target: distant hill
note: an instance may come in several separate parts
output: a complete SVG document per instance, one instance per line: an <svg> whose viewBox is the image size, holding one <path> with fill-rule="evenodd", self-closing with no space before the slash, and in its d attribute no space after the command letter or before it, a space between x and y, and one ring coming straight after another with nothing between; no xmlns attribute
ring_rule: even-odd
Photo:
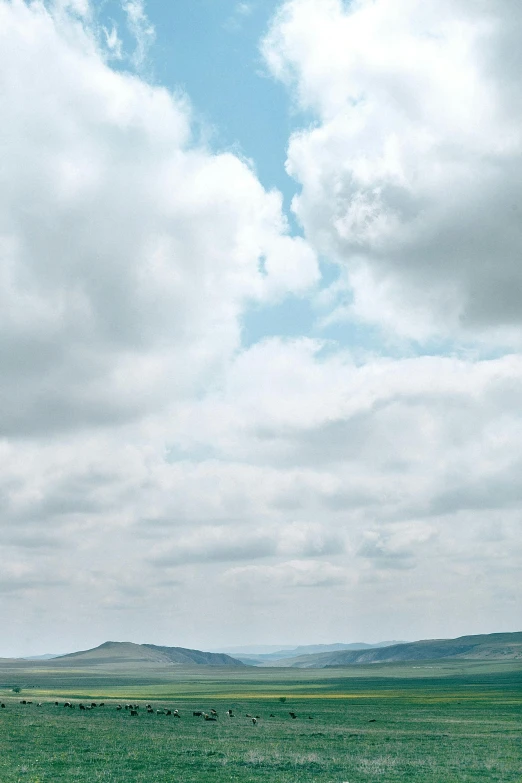
<svg viewBox="0 0 522 783"><path fill-rule="evenodd" d="M295 648L284 648L273 652L267 653L237 654L235 657L244 662L251 665L258 665L266 662L275 661L281 661L286 659L299 657L305 655L342 651L346 650L355 651L379 648L398 644L401 642L393 641L386 641L373 644L361 643L354 643L346 644L340 643L299 646Z"/></svg>
<svg viewBox="0 0 522 783"><path fill-rule="evenodd" d="M456 639L426 640L409 643L402 643L384 647L360 650L346 650L304 655L277 661L263 661L262 666L281 666L297 668L321 668L359 664L456 659L493 660L522 660L522 632L481 635L464 636Z"/></svg>
<svg viewBox="0 0 522 783"><path fill-rule="evenodd" d="M177 664L227 666L243 666L243 662L223 653L213 653L178 647L170 647L147 644L136 644L128 642L114 642L108 641L95 648L68 654L52 659L49 663L54 666L86 664L90 665L155 663L168 665Z"/></svg>
<svg viewBox="0 0 522 783"><path fill-rule="evenodd" d="M31 661L46 660L50 660L59 657L59 654L42 654L44 655L32 656L25 656L21 659L24 660Z"/></svg>

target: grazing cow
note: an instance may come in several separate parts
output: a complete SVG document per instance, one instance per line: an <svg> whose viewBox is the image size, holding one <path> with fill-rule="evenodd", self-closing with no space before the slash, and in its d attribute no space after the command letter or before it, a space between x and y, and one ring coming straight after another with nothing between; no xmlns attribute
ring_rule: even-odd
<svg viewBox="0 0 522 783"><path fill-rule="evenodd" d="M210 714L216 717L217 717L218 714L215 709L211 709L210 712Z"/></svg>
<svg viewBox="0 0 522 783"><path fill-rule="evenodd" d="M234 717L233 712L230 708L226 713L229 717Z"/></svg>
<svg viewBox="0 0 522 783"><path fill-rule="evenodd" d="M63 708L67 707L71 707L72 706L70 702L65 702L63 706L65 707Z"/></svg>
<svg viewBox="0 0 522 783"><path fill-rule="evenodd" d="M165 714L164 710L157 709L156 712L156 714L160 715L161 714Z"/></svg>
<svg viewBox="0 0 522 783"><path fill-rule="evenodd" d="M257 721L258 721L257 717L253 717L255 718L252 718L252 721L253 725L257 725Z"/></svg>
<svg viewBox="0 0 522 783"><path fill-rule="evenodd" d="M203 714L203 712L201 711L194 711L193 714L193 716L202 716Z"/></svg>
<svg viewBox="0 0 522 783"><path fill-rule="evenodd" d="M205 714L204 717L205 721L217 721L217 718L214 716L210 716L212 715Z"/></svg>
<svg viewBox="0 0 522 783"><path fill-rule="evenodd" d="M122 706L121 705L117 705L116 708L117 711L121 711L122 710Z"/></svg>
<svg viewBox="0 0 522 783"><path fill-rule="evenodd" d="M165 714L169 716L173 714L172 713L171 710L167 709L166 711L165 709Z"/></svg>
<svg viewBox="0 0 522 783"><path fill-rule="evenodd" d="M23 700L21 700L20 703L25 705L27 703L25 699Z"/></svg>
<svg viewBox="0 0 522 783"><path fill-rule="evenodd" d="M105 705L103 702L99 704L100 707L104 707Z"/></svg>
<svg viewBox="0 0 522 783"><path fill-rule="evenodd" d="M151 705L152 704L147 704L146 707L146 709L150 709L152 708Z"/></svg>
<svg viewBox="0 0 522 783"><path fill-rule="evenodd" d="M0 708L5 708L5 703L1 703L0 706Z"/></svg>
<svg viewBox="0 0 522 783"><path fill-rule="evenodd" d="M54 704L57 706L59 706L59 702L57 701L56 700Z"/></svg>
<svg viewBox="0 0 522 783"><path fill-rule="evenodd" d="M254 717L250 714L246 714L246 717L250 718Z"/></svg>
<svg viewBox="0 0 522 783"><path fill-rule="evenodd" d="M177 709L175 709L173 713L174 717L175 717L179 718L180 717L179 710Z"/></svg>
<svg viewBox="0 0 522 783"><path fill-rule="evenodd" d="M153 714L154 712L155 711L151 708L149 708L148 710L147 708L147 713L149 714Z"/></svg>
<svg viewBox="0 0 522 783"><path fill-rule="evenodd" d="M30 701L25 702L28 704L32 704L34 702Z"/></svg>
<svg viewBox="0 0 522 783"><path fill-rule="evenodd" d="M133 709L131 709L130 714L132 716L138 716L138 711Z"/></svg>
<svg viewBox="0 0 522 783"><path fill-rule="evenodd" d="M272 718L276 716L274 714L270 714L269 718L270 717Z"/></svg>
<svg viewBox="0 0 522 783"><path fill-rule="evenodd" d="M86 709L84 704L80 703L79 705L79 709L81 710L85 710Z"/></svg>
<svg viewBox="0 0 522 783"><path fill-rule="evenodd" d="M40 701L38 704L37 702L37 707L41 707L42 705L42 704Z"/></svg>
<svg viewBox="0 0 522 783"><path fill-rule="evenodd" d="M293 712L289 712L289 716L290 715L292 719L296 719L297 717L295 713Z"/></svg>
<svg viewBox="0 0 522 783"><path fill-rule="evenodd" d="M311 720L313 719L313 716L308 716L308 719Z"/></svg>
<svg viewBox="0 0 522 783"><path fill-rule="evenodd" d="M376 719L371 719L367 722L376 722Z"/></svg>

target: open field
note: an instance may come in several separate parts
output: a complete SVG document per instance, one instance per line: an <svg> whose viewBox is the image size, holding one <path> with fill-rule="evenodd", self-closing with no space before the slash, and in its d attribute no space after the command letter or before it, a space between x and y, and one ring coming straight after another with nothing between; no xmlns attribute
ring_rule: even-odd
<svg viewBox="0 0 522 783"><path fill-rule="evenodd" d="M459 783L467 781L522 783L522 668L520 663L436 662L419 665L388 665L322 670L268 669L217 670L203 667L146 668L111 671L109 666L84 669L51 667L46 663L0 665L0 700L7 706L0 710L0 782L5 783L79 783L85 781L164 783L174 781L310 783L354 783L416 781L427 783ZM148 701L156 708L178 708L182 718L145 712ZM217 722L207 722L191 713L215 708L219 715ZM115 707L128 701L140 704L138 717ZM103 700L106 706L82 712L77 706ZM77 705L73 709L63 707L65 698ZM260 716L256 726L245 714ZM231 707L236 717L228 718L224 712ZM20 695L11 692L14 685L22 688Z"/></svg>

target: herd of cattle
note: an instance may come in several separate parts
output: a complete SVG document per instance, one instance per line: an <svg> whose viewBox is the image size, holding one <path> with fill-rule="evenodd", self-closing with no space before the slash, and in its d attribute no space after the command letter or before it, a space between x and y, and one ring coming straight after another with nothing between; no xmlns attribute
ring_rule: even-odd
<svg viewBox="0 0 522 783"><path fill-rule="evenodd" d="M146 704L144 710L149 714L163 715L181 718L181 716L178 709L158 708L155 709L151 704ZM193 711L191 716L201 718L207 721L217 721L218 717L218 713L213 707L208 713L203 711ZM117 704L115 708L118 712L125 710L129 712L131 716L139 716L140 705L136 704ZM105 707L105 702L92 702L88 704L80 703L77 705L79 710L86 711ZM254 716L248 713L244 716L251 719L253 725L257 725L260 715ZM64 708L74 709L76 705L70 701L66 701L62 704ZM235 718L233 710L229 709L224 714L229 718ZM28 705L34 704L32 700L22 699L19 704ZM297 719L296 712L288 712L289 716L293 719ZM5 710L6 704L1 702L0 708ZM37 702L36 706L40 707L45 704L41 702ZM60 706L60 701L55 701L54 706ZM271 713L269 718L275 718L275 714ZM308 719L314 719L309 714Z"/></svg>

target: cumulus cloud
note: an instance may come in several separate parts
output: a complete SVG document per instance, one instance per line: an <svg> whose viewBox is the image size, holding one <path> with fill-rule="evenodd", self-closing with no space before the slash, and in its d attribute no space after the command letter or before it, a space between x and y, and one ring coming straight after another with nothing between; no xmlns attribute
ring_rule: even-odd
<svg viewBox="0 0 522 783"><path fill-rule="evenodd" d="M287 84L299 106L313 113L318 122L292 136L288 150L287 171L303 188L292 205L311 242L341 267L341 278L332 293L337 306L327 319L357 318L420 342L437 334L520 342L522 277L519 260L522 244L521 221L522 106L518 97L516 65L520 60L518 41L522 23L522 11L508 3L478 4L469 0L428 2L372 0L345 3L340 0L286 0L276 16L262 49L273 76Z"/></svg>
<svg viewBox="0 0 522 783"><path fill-rule="evenodd" d="M415 550L419 547L427 544L435 535L434 529L427 524L405 523L392 527L383 532L370 530L364 532L362 543L358 550L358 554L370 560L379 568L406 569L416 567Z"/></svg>
<svg viewBox="0 0 522 783"><path fill-rule="evenodd" d="M3 368L0 431L13 436L128 420L206 381L239 345L239 318L248 301L269 300L314 284L318 275L314 254L302 239L289 236L278 192L265 192L247 164L230 154L215 154L192 145L190 108L186 100L107 66L90 31L62 13L60 21L40 4L10 3L0 3L0 65L3 75L1 140L4 153L0 202L0 246L3 257L0 302L0 354Z"/></svg>

